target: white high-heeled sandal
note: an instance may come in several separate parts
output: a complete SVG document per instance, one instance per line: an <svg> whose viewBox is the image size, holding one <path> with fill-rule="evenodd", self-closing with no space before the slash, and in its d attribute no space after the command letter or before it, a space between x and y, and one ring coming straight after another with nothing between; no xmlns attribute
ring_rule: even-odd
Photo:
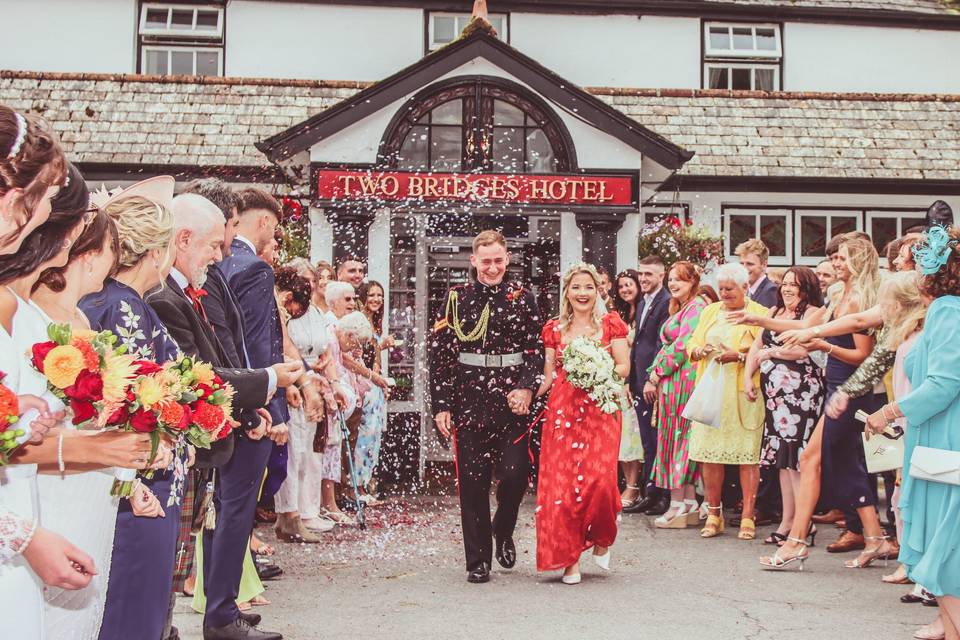
<svg viewBox="0 0 960 640"><path fill-rule="evenodd" d="M592 554L593 560L597 566L606 571L609 571L611 554L610 548L607 548L606 552L602 555Z"/></svg>

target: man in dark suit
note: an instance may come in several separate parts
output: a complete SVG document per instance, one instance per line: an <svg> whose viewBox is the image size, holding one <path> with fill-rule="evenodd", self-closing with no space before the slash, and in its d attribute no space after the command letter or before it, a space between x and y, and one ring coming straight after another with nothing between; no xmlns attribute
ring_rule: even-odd
<svg viewBox="0 0 960 640"><path fill-rule="evenodd" d="M636 309L635 337L631 350L631 369L628 382L635 403L644 453L643 469L641 478L646 488L644 498L623 509L628 513L644 513L648 515L661 515L669 509L670 493L656 487L651 476L657 452L657 431L652 424L653 404L644 397L644 388L648 380L648 370L662 345L660 329L669 316L669 305L670 295L663 286L665 266L659 256L648 256L641 259L637 270L641 289Z"/></svg>
<svg viewBox="0 0 960 640"><path fill-rule="evenodd" d="M208 265L222 257L221 250L224 234L224 219L217 207L199 195L179 195L174 201L175 236L173 241L176 251L173 268L164 288L148 297L148 301L158 314L184 353L212 363L223 378L236 387L235 404L243 431L235 435L233 455L227 461L219 460L211 463L220 466L214 502L217 515L216 529L204 531L205 562L204 572L207 606L204 622L204 640L232 640L239 637L257 640L280 640L282 635L256 630L260 617L254 614L242 614L236 607L243 562L252 525L256 498L266 461L265 455L259 471L247 452L266 435L270 423L268 414L257 415L279 386L288 384L303 373L300 363L279 364L270 368L245 369L240 362L232 361L209 322L203 303ZM217 447L222 450L228 441Z"/></svg>

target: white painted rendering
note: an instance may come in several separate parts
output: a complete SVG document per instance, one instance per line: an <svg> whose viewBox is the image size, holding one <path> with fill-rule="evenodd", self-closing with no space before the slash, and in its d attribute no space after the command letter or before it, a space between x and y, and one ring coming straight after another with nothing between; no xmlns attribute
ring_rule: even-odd
<svg viewBox="0 0 960 640"><path fill-rule="evenodd" d="M960 93L960 67L955 63L960 57L960 34L956 31L940 31L806 23L788 23L784 29L784 58L783 89L791 91L835 91Z"/></svg>
<svg viewBox="0 0 960 640"><path fill-rule="evenodd" d="M700 21L694 18L624 15L565 15L515 12L510 15L510 44L560 75L582 86L650 87L665 88L698 88L700 84Z"/></svg>
<svg viewBox="0 0 960 640"><path fill-rule="evenodd" d="M423 10L412 8L373 7L327 5L298 2L267 2L252 0L233 0L227 4L225 74L229 76L370 81L377 81L420 59L423 54Z"/></svg>
<svg viewBox="0 0 960 640"><path fill-rule="evenodd" d="M642 215L638 213L624 215L624 224L617 233L616 270L619 272L625 269L636 269L638 260L637 249L638 245L639 233L642 226Z"/></svg>
<svg viewBox="0 0 960 640"><path fill-rule="evenodd" d="M314 264L322 260L332 263L333 259L333 230L332 226L326 217L324 210L316 207L309 207L310 223L310 259Z"/></svg>
<svg viewBox="0 0 960 640"><path fill-rule="evenodd" d="M391 220L392 210L384 207L377 211L368 232L368 247L367 278L379 282L384 287L384 329L385 335L389 333L388 326L390 307L390 284Z"/></svg>
<svg viewBox="0 0 960 640"><path fill-rule="evenodd" d="M0 68L15 70L64 72L115 73L134 73L136 64L137 3L132 0L6 0L2 1L3 22L2 48L0 52Z"/></svg>
<svg viewBox="0 0 960 640"><path fill-rule="evenodd" d="M583 242L582 233L576 222L575 214L571 212L560 212L561 229L560 234L560 273L565 273L568 268L583 260Z"/></svg>

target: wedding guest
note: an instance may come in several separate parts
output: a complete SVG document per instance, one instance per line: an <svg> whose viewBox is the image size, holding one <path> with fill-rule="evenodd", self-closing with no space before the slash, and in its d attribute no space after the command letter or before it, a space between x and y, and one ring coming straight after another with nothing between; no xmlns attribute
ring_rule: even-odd
<svg viewBox="0 0 960 640"><path fill-rule="evenodd" d="M630 353L631 363L629 382L643 446L643 463L641 479L644 484L644 499L625 509L627 513L642 513L659 516L666 512L670 505L669 493L658 488L653 479L653 469L657 456L657 434L653 428L654 405L644 397L644 388L648 380L648 370L661 347L661 327L669 316L670 295L663 286L665 265L658 256L647 256L640 260L637 270L640 284L640 297L637 302L635 337Z"/></svg>
<svg viewBox="0 0 960 640"><path fill-rule="evenodd" d="M956 637L960 631L960 569L955 553L956 525L954 515L960 502L960 491L955 484L934 481L921 473L929 468L918 465L918 452L928 454L927 460L942 461L959 450L955 436L960 410L960 380L956 373L960 355L960 329L956 320L960 311L960 256L957 251L960 231L955 228L932 227L914 251L921 276L920 287L923 294L933 299L927 312L923 331L904 362L913 391L883 406L868 417L866 430L873 435L882 433L892 421L903 416L909 424L904 443L904 476L900 507L901 516L904 523L900 559L907 567L909 577L929 590L937 597L946 638ZM920 473L914 473L914 465Z"/></svg>
<svg viewBox="0 0 960 640"><path fill-rule="evenodd" d="M739 539L752 540L755 536L754 510L759 479L760 448L764 418L764 405L748 401L743 393L743 374L747 353L759 333L756 327L735 324L730 318L729 313L742 310L755 314L766 314L766 308L747 297L749 272L742 264L729 263L720 266L717 273L720 302L709 305L703 311L698 325L688 345L688 356L697 363L697 385L702 384L707 368L719 366L723 387L719 425L707 425L697 422L693 423L690 440L690 459L700 463L708 514L707 521L701 532L701 538L711 538L723 532L724 526L721 499L725 464L738 465L743 498Z"/></svg>
<svg viewBox="0 0 960 640"><path fill-rule="evenodd" d="M609 272L602 265L596 268L601 279L601 283L599 293L601 299L609 311L613 311L613 300L611 296L612 290L612 285Z"/></svg>
<svg viewBox="0 0 960 640"><path fill-rule="evenodd" d="M824 382L821 368L810 359L808 351L802 347L787 348L779 345L774 332L765 329L755 340L748 355L743 378L744 391L749 400L763 402L766 408L764 432L762 442L761 465L778 471L782 500L782 517L777 529L765 540L765 544L782 544L792 528L800 479L799 459L821 415L824 397ZM817 311L822 293L815 273L807 267L799 266L786 269L776 304L770 311L771 318L799 319L808 317ZM754 384L755 373L760 370L760 391Z"/></svg>
<svg viewBox="0 0 960 640"><path fill-rule="evenodd" d="M620 501L617 483L617 451L621 434L617 413L607 413L584 391L568 381L562 358L563 349L579 337L598 339L603 348L609 350L616 376L625 380L631 368L626 326L615 312L607 312L599 295L602 279L592 266L581 263L572 267L564 274L559 317L546 323L541 334L546 351L543 382L537 396L549 392L540 456L540 472L537 496L537 571L563 570L562 581L566 584L580 583L580 555L592 547L594 561L605 570L609 568L610 548L615 542Z"/></svg>
<svg viewBox="0 0 960 640"><path fill-rule="evenodd" d="M818 263L815 270L821 292L821 300L827 300L827 291L836 281L836 275L830 258L825 258Z"/></svg>
<svg viewBox="0 0 960 640"><path fill-rule="evenodd" d="M383 324L384 306L384 288L378 281L370 280L361 285L357 291L361 309L373 328L373 339L364 347L361 363L370 374L370 379L373 384L370 390L364 396L362 407L362 418L359 426L354 458L361 499L369 506L380 504L369 489L374 481L374 471L379 460L380 447L387 424L386 402L390 389L387 379L383 375L381 354L392 347L394 341L392 336L384 334Z"/></svg>
<svg viewBox="0 0 960 640"><path fill-rule="evenodd" d="M365 264L360 258L353 256L348 256L340 261L337 268L337 280L350 283L356 290L363 283L365 276Z"/></svg>
<svg viewBox="0 0 960 640"><path fill-rule="evenodd" d="M321 313L326 314L328 310L325 294L327 283L337 280L335 271L333 267L330 263L321 260L315 266L317 285L314 289L313 296L313 303Z"/></svg>
<svg viewBox="0 0 960 640"><path fill-rule="evenodd" d="M622 413L621 440L619 452L619 459L625 482L625 488L621 496L621 507L630 508L641 499L640 477L643 467L644 449L632 396L625 393ZM629 329L628 343L632 348L636 337L636 312L641 289L639 275L636 270L628 269L617 275L614 302L615 309Z"/></svg>
<svg viewBox="0 0 960 640"><path fill-rule="evenodd" d="M775 306L778 292L777 285L767 275L769 255L769 250L765 243L759 239L753 238L738 245L734 252L739 259L740 264L744 266L748 273L748 298L769 309Z"/></svg>
<svg viewBox="0 0 960 640"><path fill-rule="evenodd" d="M649 368L649 376L643 390L646 402L657 405L657 455L653 470L653 480L659 489L670 492L670 505L668 510L654 521L657 528L682 528L700 523L695 487L698 476L696 464L689 459L689 443L690 421L681 415L694 388L697 366L687 357L687 345L698 325L704 308L711 303L710 299L697 293L700 289L700 274L690 262L680 261L672 265L668 278L667 288L670 292L669 317L660 330L662 345Z"/></svg>

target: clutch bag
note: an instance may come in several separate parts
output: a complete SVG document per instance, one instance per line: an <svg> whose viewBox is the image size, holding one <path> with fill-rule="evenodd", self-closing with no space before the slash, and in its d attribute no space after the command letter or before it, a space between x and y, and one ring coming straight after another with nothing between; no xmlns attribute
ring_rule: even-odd
<svg viewBox="0 0 960 640"><path fill-rule="evenodd" d="M960 451L947 450L921 446L916 446L912 454L909 475L914 478L935 482L960 486Z"/></svg>

